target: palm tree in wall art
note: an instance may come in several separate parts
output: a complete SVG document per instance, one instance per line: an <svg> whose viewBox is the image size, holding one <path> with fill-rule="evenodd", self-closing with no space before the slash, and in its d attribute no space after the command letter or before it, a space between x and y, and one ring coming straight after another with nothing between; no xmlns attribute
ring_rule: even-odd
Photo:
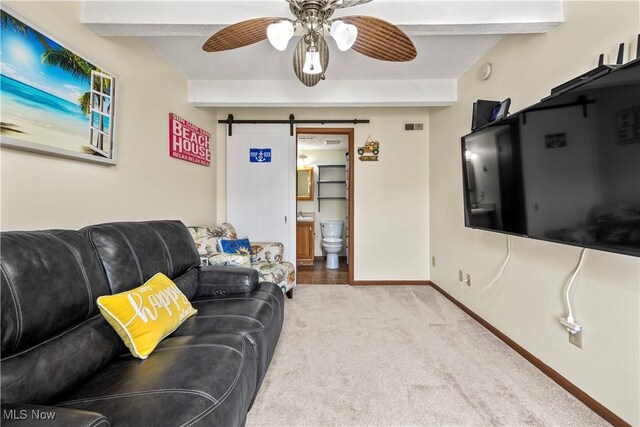
<svg viewBox="0 0 640 427"><path fill-rule="evenodd" d="M109 75L82 57L54 41L2 9L1 14L1 28L2 32L1 47L2 60L0 70L2 103L1 110L3 119L1 131L3 139L7 137L28 144L45 145L74 152L111 157L111 146L104 142L110 138L112 99L112 80Z"/></svg>
<svg viewBox="0 0 640 427"><path fill-rule="evenodd" d="M90 84L91 71L96 68L80 57L67 49L61 48L52 48L47 46L41 56L41 61L43 65L56 66L83 81ZM90 105L90 92L86 91L78 99L80 110L88 117Z"/></svg>

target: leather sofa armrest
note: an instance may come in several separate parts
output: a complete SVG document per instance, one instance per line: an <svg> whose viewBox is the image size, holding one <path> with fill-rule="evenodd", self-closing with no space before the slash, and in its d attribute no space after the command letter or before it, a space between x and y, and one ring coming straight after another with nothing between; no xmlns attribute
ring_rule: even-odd
<svg viewBox="0 0 640 427"><path fill-rule="evenodd" d="M259 280L259 275L257 271L250 268L225 266L202 266L198 268L199 282L195 297L224 297L231 294L243 294L250 293L257 289Z"/></svg>
<svg viewBox="0 0 640 427"><path fill-rule="evenodd" d="M2 426L11 427L34 427L38 426L61 427L71 426L84 427L106 427L110 426L108 419L103 415L99 413L69 408L34 405L24 405L4 404L0 407L2 412L1 419Z"/></svg>

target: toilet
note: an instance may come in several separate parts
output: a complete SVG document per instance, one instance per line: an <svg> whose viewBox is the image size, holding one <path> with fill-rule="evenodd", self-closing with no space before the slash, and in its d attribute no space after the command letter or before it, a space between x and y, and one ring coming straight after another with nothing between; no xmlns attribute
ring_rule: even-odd
<svg viewBox="0 0 640 427"><path fill-rule="evenodd" d="M339 268L338 254L342 251L343 247L342 233L343 231L344 221L320 221L322 238L322 247L327 255L326 260L326 269L335 269Z"/></svg>

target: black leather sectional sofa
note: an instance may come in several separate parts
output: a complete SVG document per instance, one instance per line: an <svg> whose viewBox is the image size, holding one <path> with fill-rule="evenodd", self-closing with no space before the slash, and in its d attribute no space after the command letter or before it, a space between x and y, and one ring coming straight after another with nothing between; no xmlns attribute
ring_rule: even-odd
<svg viewBox="0 0 640 427"><path fill-rule="evenodd" d="M230 426L243 425L270 363L282 327L284 302L281 290L272 283L258 283L258 273L252 269L225 267L200 267L200 259L188 230L180 221L154 221L135 223L114 223L91 226L78 231L64 230L1 233L1 385L2 425L119 426L180 426L201 425ZM199 312L164 340L145 361L132 357L116 333L98 311L96 300L99 296L130 290L139 286L159 271L172 279ZM45 423L37 417L49 417Z"/></svg>

